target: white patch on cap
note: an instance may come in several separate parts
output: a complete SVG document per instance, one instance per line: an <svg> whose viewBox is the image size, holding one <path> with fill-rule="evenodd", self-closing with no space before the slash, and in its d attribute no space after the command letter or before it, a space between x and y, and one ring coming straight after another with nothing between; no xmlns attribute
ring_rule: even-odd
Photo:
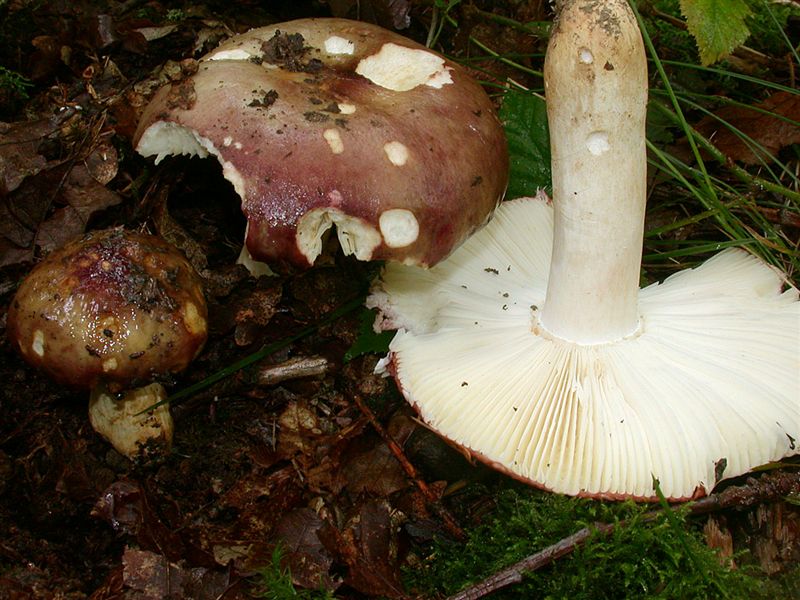
<svg viewBox="0 0 800 600"><path fill-rule="evenodd" d="M32 351L39 357L44 357L44 351L45 341L43 332L40 330L36 330L34 333L33 340L31 346Z"/></svg>
<svg viewBox="0 0 800 600"><path fill-rule="evenodd" d="M184 324L187 330L193 335L203 334L207 329L207 325L205 320L200 313L196 305L189 301L182 308L182 313Z"/></svg>
<svg viewBox="0 0 800 600"><path fill-rule="evenodd" d="M603 131L597 131L590 133L586 140L586 147L592 155L598 156L603 154L609 150L611 146L609 140L608 132Z"/></svg>
<svg viewBox="0 0 800 600"><path fill-rule="evenodd" d="M579 61L584 64L592 64L594 59L593 54L589 49L585 48L581 48L579 51Z"/></svg>
<svg viewBox="0 0 800 600"><path fill-rule="evenodd" d="M323 135L324 138L328 144L331 150L335 154L341 154L344 150L344 145L338 130L333 128L324 130Z"/></svg>
<svg viewBox="0 0 800 600"><path fill-rule="evenodd" d="M355 48L355 43L339 36L331 36L325 40L324 45L325 51L329 54L342 54L353 55Z"/></svg>
<svg viewBox="0 0 800 600"><path fill-rule="evenodd" d="M230 136L226 136L223 140L223 146L226 147L230 146L233 141L233 138Z"/></svg>
<svg viewBox="0 0 800 600"><path fill-rule="evenodd" d="M250 53L242 49L236 49L232 50L226 50L220 51L205 58L208 60L249 60L252 56Z"/></svg>
<svg viewBox="0 0 800 600"><path fill-rule="evenodd" d="M113 357L106 360L102 362L102 368L104 372L108 372L113 371L117 369L118 365L117 359Z"/></svg>
<svg viewBox="0 0 800 600"><path fill-rule="evenodd" d="M398 248L407 246L417 240L419 233L419 224L413 213L406 209L389 209L381 214L379 218L379 225L382 236L386 245L392 248Z"/></svg>
<svg viewBox="0 0 800 600"><path fill-rule="evenodd" d="M391 163L396 166L402 166L406 164L409 155L407 146L397 141L393 141L385 144L383 147L384 152Z"/></svg>
<svg viewBox="0 0 800 600"><path fill-rule="evenodd" d="M419 49L414 49L389 42L383 45L379 52L361 60L356 69L356 73L363 76L379 86L395 91L408 91L420 85L426 85L438 89L447 84L453 83L451 75L451 68L446 66L443 58L431 52Z"/></svg>
<svg viewBox="0 0 800 600"><path fill-rule="evenodd" d="M341 114L352 114L356 112L356 106L352 104L346 103L338 103L338 108Z"/></svg>
<svg viewBox="0 0 800 600"><path fill-rule="evenodd" d="M321 252L323 235L335 224L340 245L345 255L354 255L358 260L367 261L371 259L373 252L381 243L381 234L372 226L362 219L346 214L342 210L332 207L319 207L311 210L302 216L297 225L296 236L298 248L308 261L312 265Z"/></svg>

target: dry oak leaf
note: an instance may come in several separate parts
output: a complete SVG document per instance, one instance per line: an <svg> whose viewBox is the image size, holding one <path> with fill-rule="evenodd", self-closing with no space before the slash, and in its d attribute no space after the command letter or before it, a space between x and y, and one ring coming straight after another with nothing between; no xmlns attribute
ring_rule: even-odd
<svg viewBox="0 0 800 600"><path fill-rule="evenodd" d="M762 102L751 107L741 106L726 106L715 113L702 119L696 126L697 130L706 137L731 160L749 164L759 164L763 162L771 162L780 150L789 145L800 142L800 94L778 91Z"/></svg>

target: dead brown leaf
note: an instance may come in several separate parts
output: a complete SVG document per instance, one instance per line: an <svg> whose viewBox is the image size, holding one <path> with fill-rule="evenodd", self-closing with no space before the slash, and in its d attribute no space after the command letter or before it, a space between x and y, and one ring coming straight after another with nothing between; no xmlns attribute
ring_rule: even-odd
<svg viewBox="0 0 800 600"><path fill-rule="evenodd" d="M763 162L771 162L780 150L789 145L800 142L800 95L787 92L780 91L773 94L764 101L751 107L727 106L719 110L712 116L705 117L696 125L696 129L707 138L730 159L747 164L759 164ZM731 127L742 133L732 131Z"/></svg>
<svg viewBox="0 0 800 600"><path fill-rule="evenodd" d="M391 598L400 598L404 596L399 574L399 563L397 553L398 541L396 535L397 528L392 525L389 505L386 501L374 500L367 500L356 508L346 526L340 532L331 526L320 531L320 536L327 548L337 555L338 559L348 567L345 583L362 593L372 596Z"/></svg>
<svg viewBox="0 0 800 600"><path fill-rule="evenodd" d="M131 593L126 593L124 597L139 600L162 600L166 598L200 600L210 600L219 598L227 590L231 583L229 575L204 568L186 568L170 562L162 555L152 552L126 548L123 557L123 589Z"/></svg>
<svg viewBox="0 0 800 600"><path fill-rule="evenodd" d="M343 470L349 492L355 494L364 492L382 497L388 496L408 486L408 479L400 464L386 444L379 440L374 445L368 446L364 443L365 439L371 439L362 437L354 442L352 450L346 453L343 466Z"/></svg>
<svg viewBox="0 0 800 600"><path fill-rule="evenodd" d="M329 572L334 559L319 539L318 532L324 527L324 521L312 510L308 508L299 508L284 515L275 530L275 536L282 542L285 553L285 558L295 584L310 589L318 589L335 590L341 583L334 579Z"/></svg>
<svg viewBox="0 0 800 600"><path fill-rule="evenodd" d="M329 0L329 5L334 16L361 20L375 23L387 28L402 29L408 28L410 24L410 16L411 2L407 0Z"/></svg>
<svg viewBox="0 0 800 600"><path fill-rule="evenodd" d="M132 536L143 549L156 550L166 555L168 559L176 561L185 557L186 548L180 535L161 519L152 508L152 501L145 489L134 481L116 481L106 489L91 511L92 515L110 525L115 531Z"/></svg>
<svg viewBox="0 0 800 600"><path fill-rule="evenodd" d="M98 182L83 164L77 164L64 175L66 166L62 165L41 171L37 177L25 181L0 204L0 236L6 240L0 239L0 267L32 260L35 249L34 245L46 253L58 248L84 232L90 219L96 214L123 201L119 195Z"/></svg>
<svg viewBox="0 0 800 600"><path fill-rule="evenodd" d="M38 120L29 122L7 123L0 122L0 197L17 189L25 178L37 174L45 168L47 161L39 152L39 147L44 138L56 129L56 125L46 120Z"/></svg>

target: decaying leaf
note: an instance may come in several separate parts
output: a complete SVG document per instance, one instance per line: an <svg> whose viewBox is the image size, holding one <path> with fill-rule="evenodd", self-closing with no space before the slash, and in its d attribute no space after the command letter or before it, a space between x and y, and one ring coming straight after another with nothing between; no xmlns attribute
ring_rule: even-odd
<svg viewBox="0 0 800 600"><path fill-rule="evenodd" d="M329 570L333 563L333 558L330 553L323 545L319 538L318 533L325 523L317 513L308 508L299 508L284 515L275 530L275 536L282 542L282 546L286 553L285 558L295 584L310 589L334 590L341 584L330 575Z"/></svg>
<svg viewBox="0 0 800 600"><path fill-rule="evenodd" d="M363 438L354 441L353 448L346 453L343 462L343 470L347 483L347 489L352 493L367 493L376 495L380 497L386 497L408 486L408 480L400 464L386 444L381 441L372 445L368 445L370 440Z"/></svg>
<svg viewBox="0 0 800 600"><path fill-rule="evenodd" d="M355 19L375 23L387 28L402 29L408 28L410 24L410 16L411 2L407 0L329 0L328 4L330 5L333 16Z"/></svg>
<svg viewBox="0 0 800 600"><path fill-rule="evenodd" d="M340 531L330 528L323 530L320 534L327 548L338 556L339 560L348 566L348 572L344 582L365 595L389 598L400 598L405 596L400 582L396 530L392 523L389 505L385 501L367 500L356 508L344 528Z"/></svg>
<svg viewBox="0 0 800 600"><path fill-rule="evenodd" d="M751 107L728 106L717 111L714 116L705 117L696 125L696 129L707 138L730 159L748 164L759 164L765 162L772 162L779 151L786 146L800 142L800 94L780 91L773 94L764 101Z"/></svg>
<svg viewBox="0 0 800 600"><path fill-rule="evenodd" d="M132 536L141 548L161 552L170 560L178 561L182 558L186 550L182 537L160 518L152 508L150 496L143 487L131 481L117 481L108 487L96 503L92 510L92 516L107 523L117 532Z"/></svg>
<svg viewBox="0 0 800 600"><path fill-rule="evenodd" d="M39 147L45 136L52 132L56 126L51 122L43 120L29 122L11 123L0 123L0 196L4 196L18 188L24 179L38 173L45 168L47 161L39 152Z"/></svg>
<svg viewBox="0 0 800 600"><path fill-rule="evenodd" d="M165 556L152 552L126 548L123 557L123 579L124 589L134 593L124 597L134 597L138 600L161 600L167 598L191 598L195 600L209 600L220 598L230 585L230 578L228 574L214 571L201 567L187 568L168 561Z"/></svg>

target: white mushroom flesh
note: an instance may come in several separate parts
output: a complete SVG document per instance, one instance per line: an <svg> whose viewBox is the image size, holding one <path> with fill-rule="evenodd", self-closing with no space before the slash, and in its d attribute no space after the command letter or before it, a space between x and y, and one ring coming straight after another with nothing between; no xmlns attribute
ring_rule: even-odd
<svg viewBox="0 0 800 600"><path fill-rule="evenodd" d="M92 391L89 407L89 418L94 430L107 440L118 452L130 458L135 458L146 452L148 448L169 449L173 438L174 424L166 403L146 412L142 412L166 399L166 391L161 384L154 383L147 386L126 392L118 397L100 386Z"/></svg>
<svg viewBox="0 0 800 600"><path fill-rule="evenodd" d="M345 255L353 255L360 261L370 260L373 252L381 243L381 234L366 221L346 214L336 208L325 207L311 210L298 220L296 237L298 246L303 255L307 257L309 263L313 263L322 251L322 242L324 234L336 224L337 236L342 250Z"/></svg>
<svg viewBox="0 0 800 600"><path fill-rule="evenodd" d="M355 45L352 41L339 36L331 36L325 40L324 45L325 51L329 54L339 55L337 54L351 55L355 52Z"/></svg>
<svg viewBox="0 0 800 600"><path fill-rule="evenodd" d="M419 235L419 224L415 216L411 211L404 209L389 209L381 214L379 218L379 227L385 243L391 247L404 247L409 245L416 241Z"/></svg>
<svg viewBox="0 0 800 600"><path fill-rule="evenodd" d="M410 48L390 42L383 45L379 52L361 60L356 69L356 73L365 77L377 85L395 91L408 91L420 85L427 85L436 89L453 82L449 69L442 58L432 53L423 50Z"/></svg>
<svg viewBox="0 0 800 600"><path fill-rule="evenodd" d="M398 141L393 141L385 144L383 148L388 159L394 166L404 166L408 160L409 156L408 148L405 145Z"/></svg>

